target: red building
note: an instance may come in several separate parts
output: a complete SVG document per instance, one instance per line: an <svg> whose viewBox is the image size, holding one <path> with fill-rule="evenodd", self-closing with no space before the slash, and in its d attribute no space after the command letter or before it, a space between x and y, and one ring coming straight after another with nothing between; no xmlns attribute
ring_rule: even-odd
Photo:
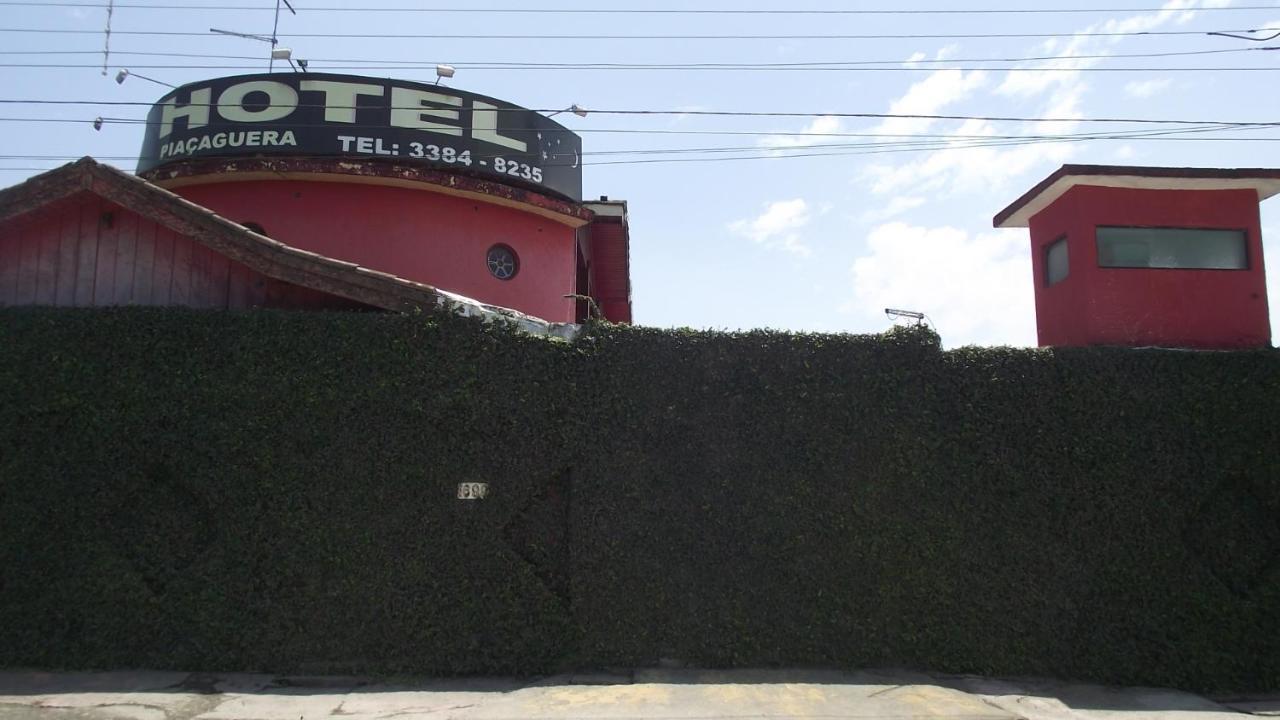
<svg viewBox="0 0 1280 720"><path fill-rule="evenodd" d="M581 201L581 142L577 136L543 115L484 96L418 83L322 74L274 74L221 78L176 88L151 109L136 179L84 159L0 193L0 305L31 304L75 305L174 304L204 307L346 307L366 300L250 260L231 247L283 248L373 277L455 294L553 322L582 322L593 312L618 323L631 321L626 203ZM201 228L173 221L200 218Z"/></svg>
<svg viewBox="0 0 1280 720"><path fill-rule="evenodd" d="M1038 334L1040 346L1118 345L1229 349L1269 346L1270 329L1258 203L1280 191L1280 169L1204 169L1065 165L994 217L995 228L1030 227Z"/></svg>

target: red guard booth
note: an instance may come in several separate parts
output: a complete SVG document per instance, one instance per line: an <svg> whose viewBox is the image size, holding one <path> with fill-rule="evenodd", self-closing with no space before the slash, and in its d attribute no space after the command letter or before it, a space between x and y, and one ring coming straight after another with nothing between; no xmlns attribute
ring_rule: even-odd
<svg viewBox="0 0 1280 720"><path fill-rule="evenodd" d="M1280 191L1280 169L1219 169L1065 165L994 217L996 228L1030 227L1039 345L1043 346L1121 345L1217 349L1253 348L1270 345L1269 318L1258 203Z"/></svg>

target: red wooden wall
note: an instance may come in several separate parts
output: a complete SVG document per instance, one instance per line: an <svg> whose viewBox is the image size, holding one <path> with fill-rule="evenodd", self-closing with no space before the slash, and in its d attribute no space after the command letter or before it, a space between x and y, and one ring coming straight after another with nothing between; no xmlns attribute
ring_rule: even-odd
<svg viewBox="0 0 1280 720"><path fill-rule="evenodd" d="M628 250L627 243L627 231L623 223L602 217L590 225L591 251L591 293L596 299L606 319L616 323L628 323L632 322L630 299Z"/></svg>
<svg viewBox="0 0 1280 720"><path fill-rule="evenodd" d="M43 209L40 213L0 225L0 305L106 306L115 305L175 305L202 308L245 308L258 306L327 309L355 309L364 305L270 278L135 213L86 193Z"/></svg>

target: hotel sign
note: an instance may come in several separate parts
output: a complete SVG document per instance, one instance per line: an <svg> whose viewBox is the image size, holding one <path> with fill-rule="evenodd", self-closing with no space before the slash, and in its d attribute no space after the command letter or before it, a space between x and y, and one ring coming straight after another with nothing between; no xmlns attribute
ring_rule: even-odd
<svg viewBox="0 0 1280 720"><path fill-rule="evenodd" d="M181 160L262 156L333 156L390 158L484 177L553 193L577 201L581 200L581 138L542 114L495 99L451 88L415 82L318 73L277 73L228 77L183 85L164 96L149 111L141 157L136 170L141 173Z"/></svg>

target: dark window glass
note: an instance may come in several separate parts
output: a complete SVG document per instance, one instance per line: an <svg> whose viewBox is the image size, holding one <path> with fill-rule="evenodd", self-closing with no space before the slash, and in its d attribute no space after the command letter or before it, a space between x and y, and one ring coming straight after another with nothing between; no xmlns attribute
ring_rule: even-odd
<svg viewBox="0 0 1280 720"><path fill-rule="evenodd" d="M1065 279L1069 273L1068 250L1066 237L1062 237L1050 244L1046 251L1046 285L1053 285Z"/></svg>
<svg viewBox="0 0 1280 720"><path fill-rule="evenodd" d="M1224 269L1244 269L1248 267L1245 235L1244 231L1166 228L1097 227L1098 262L1101 267L1140 268Z"/></svg>
<svg viewBox="0 0 1280 720"><path fill-rule="evenodd" d="M488 251L486 258L487 267L493 276L501 280L509 280L515 276L519 268L518 258L513 250L507 245L500 244L492 246Z"/></svg>

